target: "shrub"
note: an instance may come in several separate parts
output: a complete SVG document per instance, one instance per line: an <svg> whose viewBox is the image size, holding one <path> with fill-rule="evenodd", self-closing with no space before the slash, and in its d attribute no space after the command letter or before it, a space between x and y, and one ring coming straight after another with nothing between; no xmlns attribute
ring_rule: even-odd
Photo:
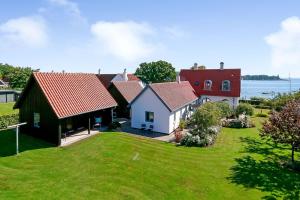
<svg viewBox="0 0 300 200"><path fill-rule="evenodd" d="M19 121L19 115L17 114L13 114L9 115L4 115L0 116L0 129L4 129L11 125L17 124Z"/></svg>
<svg viewBox="0 0 300 200"><path fill-rule="evenodd" d="M115 121L113 121L113 122L109 124L108 129L111 130L116 129L121 127L121 124L119 122Z"/></svg>
<svg viewBox="0 0 300 200"><path fill-rule="evenodd" d="M179 123L179 126L180 130L184 130L182 129L186 128L186 121L185 121L181 119Z"/></svg>
<svg viewBox="0 0 300 200"><path fill-rule="evenodd" d="M257 112L256 117L264 117L264 118L268 116L267 114L263 113L258 113Z"/></svg>
<svg viewBox="0 0 300 200"><path fill-rule="evenodd" d="M222 125L222 126L230 128L250 128L255 127L255 125L250 118L251 117L245 116L247 115L243 115L241 116L237 119L235 119L223 120Z"/></svg>
<svg viewBox="0 0 300 200"><path fill-rule="evenodd" d="M177 143L181 142L181 141L183 137L183 135L181 130L176 129L174 134L175 138L175 142Z"/></svg>
<svg viewBox="0 0 300 200"><path fill-rule="evenodd" d="M211 145L214 143L218 133L219 133L220 129L216 127L213 127L208 129L207 133L197 134L199 135L194 135L190 133L188 133L185 135L183 137L180 142L181 145L188 146L195 146L202 147Z"/></svg>
<svg viewBox="0 0 300 200"><path fill-rule="evenodd" d="M236 116L238 116L242 114L244 114L252 116L254 112L254 109L252 105L245 103L240 103L237 107L235 111Z"/></svg>
<svg viewBox="0 0 300 200"><path fill-rule="evenodd" d="M225 102L217 102L215 103L217 107L220 111L221 115L221 118L229 117L233 114L233 110L231 109L229 104Z"/></svg>

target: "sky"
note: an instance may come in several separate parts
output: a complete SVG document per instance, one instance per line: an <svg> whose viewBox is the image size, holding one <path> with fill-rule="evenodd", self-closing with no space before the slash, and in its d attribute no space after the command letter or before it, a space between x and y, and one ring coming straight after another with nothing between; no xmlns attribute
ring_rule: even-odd
<svg viewBox="0 0 300 200"><path fill-rule="evenodd" d="M163 0L130 0L124 1L118 0L28 0L24 1L14 0L1 0L0 25L0 63L6 63L18 66L29 66L43 71L90 72L97 73L100 68L102 73L121 73L125 67L129 72L134 72L140 63L161 60L169 61L178 71L183 68L189 68L195 63L211 68L218 68L221 61L225 63L224 68L242 68L242 74L266 74L287 77L290 73L292 77L300 77L300 1L251 0L246 1L234 0Z"/></svg>

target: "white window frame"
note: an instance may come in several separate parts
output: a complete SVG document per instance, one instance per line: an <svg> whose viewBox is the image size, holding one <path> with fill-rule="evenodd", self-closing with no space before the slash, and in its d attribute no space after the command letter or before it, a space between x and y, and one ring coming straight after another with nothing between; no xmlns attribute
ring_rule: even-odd
<svg viewBox="0 0 300 200"><path fill-rule="evenodd" d="M151 122L152 123L154 122L154 118L155 118L154 112L151 112L151 111L145 111L145 122ZM148 117L148 120L147 117L148 115L147 114L149 113L149 114L152 113L153 114L153 119L152 120L149 120L150 119L150 117ZM149 116L150 116L150 115Z"/></svg>
<svg viewBox="0 0 300 200"><path fill-rule="evenodd" d="M204 83L204 90L211 90L212 86L212 81L210 80L205 80ZM210 85L209 86L208 88L206 83L209 82Z"/></svg>
<svg viewBox="0 0 300 200"><path fill-rule="evenodd" d="M231 91L231 82L228 80L223 80L222 83L222 91ZM225 83L229 84L228 85L228 89L225 89L224 86Z"/></svg>
<svg viewBox="0 0 300 200"><path fill-rule="evenodd" d="M33 127L36 128L40 128L40 113L34 112L33 115Z"/></svg>

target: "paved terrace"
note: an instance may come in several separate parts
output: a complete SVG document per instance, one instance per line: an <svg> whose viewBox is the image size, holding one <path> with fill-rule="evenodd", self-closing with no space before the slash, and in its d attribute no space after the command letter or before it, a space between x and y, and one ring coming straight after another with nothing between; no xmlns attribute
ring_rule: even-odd
<svg viewBox="0 0 300 200"><path fill-rule="evenodd" d="M162 141L169 142L173 142L175 139L174 134L165 134L151 131L147 130L136 129L131 127L130 120L123 118L118 118L120 119L115 119L122 125L121 127L121 131L131 134L141 136L150 138Z"/></svg>

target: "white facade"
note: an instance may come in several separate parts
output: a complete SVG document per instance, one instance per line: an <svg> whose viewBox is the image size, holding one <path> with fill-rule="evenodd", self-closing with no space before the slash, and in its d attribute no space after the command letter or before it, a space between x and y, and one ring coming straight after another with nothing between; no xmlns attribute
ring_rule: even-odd
<svg viewBox="0 0 300 200"><path fill-rule="evenodd" d="M177 110L178 111L171 112L165 105L156 95L149 87L131 104L131 127L140 129L142 126L142 124L146 124L146 128L153 124L153 131L157 132L166 133L168 134L173 132L179 125L180 120L186 117L190 117L191 113L189 110L190 105L187 105ZM146 112L154 112L154 122L146 122Z"/></svg>
<svg viewBox="0 0 300 200"><path fill-rule="evenodd" d="M223 101L229 103L229 104L232 108L236 108L238 106L239 102L239 97L233 97L219 96L215 96L204 95L200 96L200 100L199 98L200 103L204 103L208 101L216 102L220 102Z"/></svg>

